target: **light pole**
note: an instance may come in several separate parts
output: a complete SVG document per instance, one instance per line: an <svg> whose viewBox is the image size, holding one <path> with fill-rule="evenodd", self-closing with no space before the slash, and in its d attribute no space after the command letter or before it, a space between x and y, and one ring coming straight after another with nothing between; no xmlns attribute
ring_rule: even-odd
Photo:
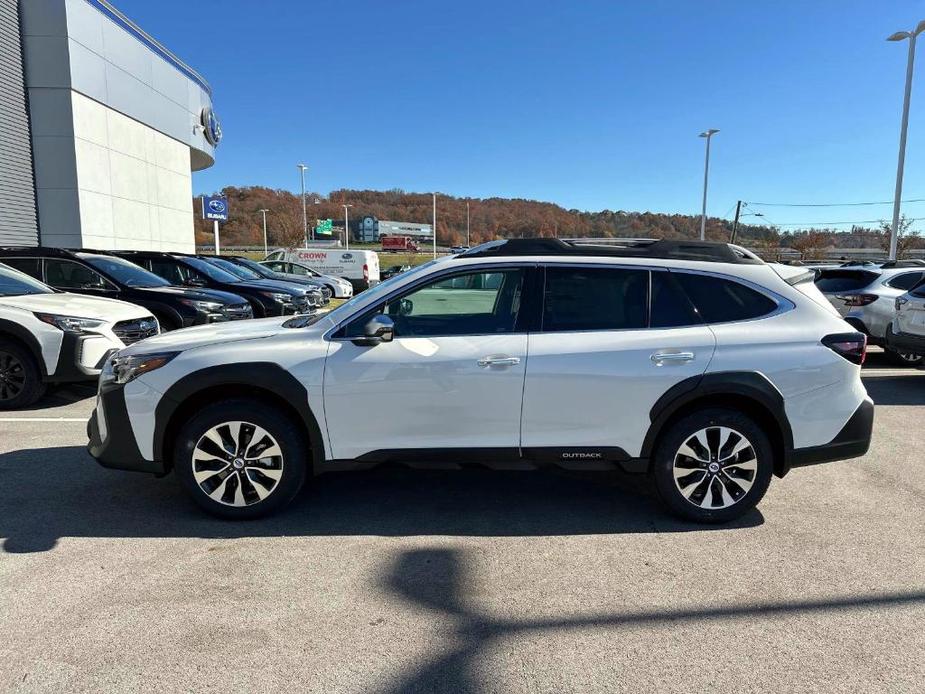
<svg viewBox="0 0 925 694"><path fill-rule="evenodd" d="M710 148L710 141L712 136L720 130L717 129L709 129L703 132L698 136L706 139L704 179L701 222L700 239L705 241L706 213L708 179Z"/></svg>
<svg viewBox="0 0 925 694"><path fill-rule="evenodd" d="M888 37L887 41L900 41L908 38L909 43L901 129L895 190L893 215L890 244L890 259L895 260L897 256L900 213L900 201L902 189L908 120L912 83L916 38L925 28L925 20L919 22L913 31L903 31L897 32Z"/></svg>
<svg viewBox="0 0 925 694"><path fill-rule="evenodd" d="M266 209L257 210L262 213L263 219L263 228L264 246L264 250L265 258L268 254L267 231L266 213L270 210Z"/></svg>
<svg viewBox="0 0 925 694"><path fill-rule="evenodd" d="M344 229L344 236L346 247L346 249L349 249L349 223L348 208L352 207L352 204L343 204L345 225Z"/></svg>
<svg viewBox="0 0 925 694"><path fill-rule="evenodd" d="M467 248L470 247L470 204L467 199L466 206L466 244Z"/></svg>
<svg viewBox="0 0 925 694"><path fill-rule="evenodd" d="M307 229L307 214L305 194L305 172L308 167L301 163L296 166L300 169L301 175L301 192L303 216L303 239L304 247L307 247L308 234Z"/></svg>
<svg viewBox="0 0 925 694"><path fill-rule="evenodd" d="M433 234L433 257L436 258L436 250L437 246L436 241L437 229L436 206L436 193L433 193L433 226L432 230Z"/></svg>

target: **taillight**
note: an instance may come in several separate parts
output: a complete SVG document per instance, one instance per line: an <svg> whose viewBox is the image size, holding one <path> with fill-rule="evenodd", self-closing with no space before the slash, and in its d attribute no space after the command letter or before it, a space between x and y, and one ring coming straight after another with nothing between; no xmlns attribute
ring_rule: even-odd
<svg viewBox="0 0 925 694"><path fill-rule="evenodd" d="M904 296L900 296L895 299L894 307L896 311L899 311L903 305L910 301Z"/></svg>
<svg viewBox="0 0 925 694"><path fill-rule="evenodd" d="M363 276L364 280L368 280L369 279L369 275L368 264L364 264L363 267Z"/></svg>
<svg viewBox="0 0 925 694"><path fill-rule="evenodd" d="M860 365L864 363L866 355L867 337L863 333L857 332L828 335L821 339L822 344L829 348L850 362Z"/></svg>
<svg viewBox="0 0 925 694"><path fill-rule="evenodd" d="M870 304L877 300L878 296L870 294L847 294L845 295L836 295L836 298L843 301L846 306L856 307L865 306Z"/></svg>

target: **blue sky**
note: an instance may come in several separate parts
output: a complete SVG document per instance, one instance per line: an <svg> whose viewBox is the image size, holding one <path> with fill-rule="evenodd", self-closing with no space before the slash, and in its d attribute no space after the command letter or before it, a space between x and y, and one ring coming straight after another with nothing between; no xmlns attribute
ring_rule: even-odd
<svg viewBox="0 0 925 694"><path fill-rule="evenodd" d="M925 3L863 0L701 1L441 2L230 0L114 0L120 9L208 78L225 133L214 167L193 177L196 192L252 184L297 190L299 160L309 164L309 188L324 193L340 187L444 192L460 196L526 197L586 210L615 209L699 213L703 166L702 129L718 127L711 154L710 215L731 216L735 201L816 203L892 199L907 45L885 42L885 36L925 18ZM920 68L913 90L904 198L925 198L925 54L920 53ZM890 218L891 206L850 208L761 208L775 224ZM925 218L925 203L903 206L910 216Z"/></svg>

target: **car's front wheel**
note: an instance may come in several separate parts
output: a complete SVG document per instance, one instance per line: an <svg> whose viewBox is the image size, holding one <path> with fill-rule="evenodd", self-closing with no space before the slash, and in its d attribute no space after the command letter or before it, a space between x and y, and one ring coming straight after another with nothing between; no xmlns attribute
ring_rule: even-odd
<svg viewBox="0 0 925 694"><path fill-rule="evenodd" d="M180 478L195 502L208 512L221 517L235 519L256 518L279 510L293 499L305 481L307 468L307 452L302 430L286 413L260 402L244 400L228 400L205 407L182 427L175 443L174 466Z"/></svg>
<svg viewBox="0 0 925 694"><path fill-rule="evenodd" d="M734 520L754 508L764 495L769 485L773 469L773 450L766 434L751 418L737 411L713 408L685 416L674 423L662 438L657 448L652 470L659 498L674 514L696 522L717 523Z"/></svg>
<svg viewBox="0 0 925 694"><path fill-rule="evenodd" d="M46 386L42 381L42 376L37 364L28 350L15 342L7 340L0 340L0 410L14 410L29 406L36 402L45 392Z"/></svg>

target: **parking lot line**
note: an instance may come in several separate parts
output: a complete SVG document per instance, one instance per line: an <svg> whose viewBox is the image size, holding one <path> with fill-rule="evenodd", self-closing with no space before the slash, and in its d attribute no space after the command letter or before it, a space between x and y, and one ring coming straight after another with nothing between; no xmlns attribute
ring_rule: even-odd
<svg viewBox="0 0 925 694"><path fill-rule="evenodd" d="M0 422L86 422L88 418L85 417L81 418L53 417L13 417L9 418L0 418Z"/></svg>

